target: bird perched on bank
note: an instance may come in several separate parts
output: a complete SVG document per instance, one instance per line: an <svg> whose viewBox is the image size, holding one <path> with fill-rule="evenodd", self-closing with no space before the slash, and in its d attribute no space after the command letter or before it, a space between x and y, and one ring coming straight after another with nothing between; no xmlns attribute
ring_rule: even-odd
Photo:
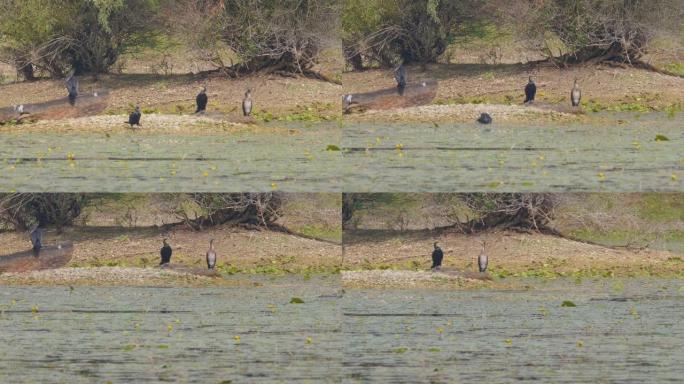
<svg viewBox="0 0 684 384"><path fill-rule="evenodd" d="M482 273L486 272L487 267L488 263L488 258L485 252L485 244L484 240L481 244L481 246L482 246L480 255L478 257L478 268L480 273Z"/></svg>
<svg viewBox="0 0 684 384"><path fill-rule="evenodd" d="M242 102L242 104L243 116L250 116L252 111L253 103L251 96L251 89L247 89L246 93L245 91L245 96Z"/></svg>
<svg viewBox="0 0 684 384"><path fill-rule="evenodd" d="M488 124L492 123L492 117L487 113L481 113L480 117L476 120L480 123L483 124Z"/></svg>
<svg viewBox="0 0 684 384"><path fill-rule="evenodd" d="M524 104L530 103L534 102L535 97L537 88L532 76L529 76L529 80L526 86L525 87L525 99Z"/></svg>
<svg viewBox="0 0 684 384"><path fill-rule="evenodd" d="M407 83L407 75L405 67L402 62L398 67L395 68L394 72L394 76L397 83L397 87L401 89L405 88L405 87Z"/></svg>
<svg viewBox="0 0 684 384"><path fill-rule="evenodd" d="M443 258L443 253L442 249L438 246L438 242L434 242L433 246L434 248L433 252L432 253L432 264L431 269L434 270L438 270L441 266Z"/></svg>
<svg viewBox="0 0 684 384"><path fill-rule="evenodd" d="M68 93L68 98L69 102L72 106L75 105L75 102L78 95L78 80L74 74L72 73L65 81L65 85L67 89Z"/></svg>
<svg viewBox="0 0 684 384"><path fill-rule="evenodd" d="M132 127L134 126L132 125L136 125L140 126L141 113L140 108L139 106L136 106L134 111L130 113L129 118L127 123Z"/></svg>
<svg viewBox="0 0 684 384"><path fill-rule="evenodd" d="M163 265L171 263L170 262L171 257L172 253L172 249L170 245L168 243L166 238L164 238L163 241L163 245L160 251L161 260L159 265Z"/></svg>
<svg viewBox="0 0 684 384"><path fill-rule="evenodd" d="M208 268L209 269L214 269L217 261L217 255L214 249L213 245L214 239L210 240L209 248L206 254L206 260Z"/></svg>
<svg viewBox="0 0 684 384"><path fill-rule="evenodd" d="M13 111L20 115L24 113L24 105L22 104L18 105L13 105Z"/></svg>
<svg viewBox="0 0 684 384"><path fill-rule="evenodd" d="M347 94L343 96L343 109L345 110L349 108L352 102L352 94Z"/></svg>
<svg viewBox="0 0 684 384"><path fill-rule="evenodd" d="M196 97L196 109L195 113L205 112L206 110L207 105L208 101L208 97L206 93L206 87L205 85Z"/></svg>
<svg viewBox="0 0 684 384"><path fill-rule="evenodd" d="M575 78L573 87L571 91L571 100L572 106L579 106L581 98L581 91L578 85L578 81L577 78Z"/></svg>
<svg viewBox="0 0 684 384"><path fill-rule="evenodd" d="M39 224L35 224L31 229L29 233L31 242L32 244L32 249L37 252L42 248L42 243L43 229L39 228Z"/></svg>

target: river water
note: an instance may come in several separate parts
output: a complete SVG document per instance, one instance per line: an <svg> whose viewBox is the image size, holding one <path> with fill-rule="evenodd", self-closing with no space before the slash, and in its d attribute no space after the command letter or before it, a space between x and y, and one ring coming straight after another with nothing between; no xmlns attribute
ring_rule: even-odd
<svg viewBox="0 0 684 384"><path fill-rule="evenodd" d="M311 382L382 382L405 383L504 382L530 381L563 383L628 382L680 382L684 371L681 343L684 339L684 282L680 280L647 279L547 280L516 280L514 284L522 289L460 291L380 289L349 289L341 296L337 277L306 279L289 277L272 279L252 278L256 284L237 287L185 288L139 287L2 287L0 297L0 382L90 383L95 382ZM301 298L304 304L289 304L293 296ZM576 306L562 306L565 300Z"/></svg>
<svg viewBox="0 0 684 384"><path fill-rule="evenodd" d="M684 177L684 114L668 117L663 114L651 114L642 116L629 115L621 124L554 123L529 125L495 123L486 126L475 123L434 124L430 123L346 123L342 137L344 160L342 180L346 192L452 192L488 192L647 191L680 191ZM656 141L656 135L664 135L668 141Z"/></svg>
<svg viewBox="0 0 684 384"><path fill-rule="evenodd" d="M341 129L333 124L318 124L298 129L302 132L295 135L279 135L244 133L217 135L139 135L57 134L0 134L0 187L3 191L96 192L241 192L247 191L334 192L342 191L339 181L340 152L327 150L329 145L339 146Z"/></svg>
<svg viewBox="0 0 684 384"><path fill-rule="evenodd" d="M261 282L259 286L209 288L107 287L3 287L0 296L0 382L72 383L189 382L197 383L242 382L311 382L340 381L341 350L340 345L339 288L336 277L306 281L295 277ZM302 298L304 304L289 304L292 297Z"/></svg>
<svg viewBox="0 0 684 384"><path fill-rule="evenodd" d="M530 381L544 383L614 383L681 382L684 372L682 343L684 339L684 282L665 280L626 280L604 279L579 283L571 281L529 282L536 289L515 291L355 290L348 290L343 300L344 321L342 331L345 342L344 369L346 382L438 383L500 383ZM563 301L571 301L577 307L562 307Z"/></svg>

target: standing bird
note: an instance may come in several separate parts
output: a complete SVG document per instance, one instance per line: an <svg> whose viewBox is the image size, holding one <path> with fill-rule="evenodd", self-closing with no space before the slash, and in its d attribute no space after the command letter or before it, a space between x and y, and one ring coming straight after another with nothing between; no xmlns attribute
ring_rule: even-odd
<svg viewBox="0 0 684 384"><path fill-rule="evenodd" d="M482 124L491 124L492 122L492 117L487 113L481 113L481 114L477 121Z"/></svg>
<svg viewBox="0 0 684 384"><path fill-rule="evenodd" d="M532 76L529 76L529 80L527 85L525 87L525 95L526 97L524 103L525 104L534 102L535 97L536 93L536 86Z"/></svg>
<svg viewBox="0 0 684 384"><path fill-rule="evenodd" d="M160 265L170 264L171 254L172 256L172 250L171 246L167 243L167 239L165 237L163 240L163 246L160 251L161 259Z"/></svg>
<svg viewBox="0 0 684 384"><path fill-rule="evenodd" d="M478 257L478 268L480 273L484 273L486 271L488 263L488 258L485 252L485 242L483 241L481 245L482 245L481 253Z"/></svg>
<svg viewBox="0 0 684 384"><path fill-rule="evenodd" d="M32 244L32 249L36 252L40 251L42 247L42 243L43 229L39 228L39 224L35 224L32 228L29 233L31 242Z"/></svg>
<svg viewBox="0 0 684 384"><path fill-rule="evenodd" d="M71 74L65 81L65 85L67 89L68 93L68 99L71 106L75 105L75 102L78 95L78 79L73 75L75 74Z"/></svg>
<svg viewBox="0 0 684 384"><path fill-rule="evenodd" d="M206 254L206 258L208 269L214 269L217 259L217 255L213 247L213 245L214 239L211 239L210 242L209 249Z"/></svg>
<svg viewBox="0 0 684 384"><path fill-rule="evenodd" d="M196 103L197 107L195 113L205 112L206 110L207 105L208 101L208 97L206 93L206 86L204 86L202 90L200 92L196 97Z"/></svg>
<svg viewBox="0 0 684 384"><path fill-rule="evenodd" d="M574 84L574 85L571 91L571 98L572 106L579 106L581 97L581 91L578 85L578 81L575 77Z"/></svg>
<svg viewBox="0 0 684 384"><path fill-rule="evenodd" d="M434 249L432 253L432 264L431 269L433 270L438 269L442 266L441 265L443 258L443 253L442 249L438 246L438 242L434 242L433 247L434 245Z"/></svg>
<svg viewBox="0 0 684 384"><path fill-rule="evenodd" d="M249 89L245 92L245 96L242 102L243 117L244 116L250 116L251 114L253 104L251 96L251 90Z"/></svg>
<svg viewBox="0 0 684 384"><path fill-rule="evenodd" d="M405 87L407 83L407 75L405 67L402 63L399 66L395 68L394 72L394 76L397 83L397 87L401 89Z"/></svg>
<svg viewBox="0 0 684 384"><path fill-rule="evenodd" d="M136 106L134 111L129 115L129 119L127 123L131 126L131 128L135 125L141 126L140 125L141 114L140 107Z"/></svg>

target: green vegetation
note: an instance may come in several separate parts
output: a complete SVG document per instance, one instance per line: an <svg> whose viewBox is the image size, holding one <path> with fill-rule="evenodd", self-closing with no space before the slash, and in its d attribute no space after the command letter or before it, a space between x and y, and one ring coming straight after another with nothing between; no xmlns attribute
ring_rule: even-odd
<svg viewBox="0 0 684 384"><path fill-rule="evenodd" d="M681 33L681 21L684 16L684 5L678 0L658 0L652 3L628 2L617 0L584 0L572 2L558 0L531 2L522 0L458 1L429 0L409 1L372 0L368 1L351 0L346 2L342 17L344 51L348 63L355 69L376 65L390 66L400 62L435 62L446 54L450 45L462 45L474 41L480 41L481 61L497 63L499 46L491 42L509 39L525 40L525 45L546 57L564 64L594 60L638 61L658 37ZM668 66L674 71L682 70L679 64ZM660 9L669 9L665 17Z"/></svg>
<svg viewBox="0 0 684 384"><path fill-rule="evenodd" d="M181 45L212 66L231 76L267 68L283 73L309 73L323 51L331 47L338 32L339 16L339 3L331 0L298 1L294 0L278 1L273 0L254 2L247 0L206 1L110 0L78 0L65 2L54 0L5 0L0 3L0 59L14 66L28 80L34 80L37 71L58 78L74 70L76 74L91 73L104 73L114 69L120 71L126 64L118 59L123 55L144 52L150 48L161 54L153 72L169 75L173 67L168 59Z"/></svg>

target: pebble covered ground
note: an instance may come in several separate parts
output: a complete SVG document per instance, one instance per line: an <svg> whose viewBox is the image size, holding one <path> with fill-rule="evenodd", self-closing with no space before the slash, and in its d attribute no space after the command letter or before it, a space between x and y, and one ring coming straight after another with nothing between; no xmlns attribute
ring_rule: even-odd
<svg viewBox="0 0 684 384"><path fill-rule="evenodd" d="M482 286L487 283L477 279L473 279L462 276L439 272L425 271L397 270L391 270L369 270L347 271L342 271L342 284L346 287L363 287L368 288L377 287L388 288L392 287L401 288L418 288L443 286L468 288L472 288Z"/></svg>

